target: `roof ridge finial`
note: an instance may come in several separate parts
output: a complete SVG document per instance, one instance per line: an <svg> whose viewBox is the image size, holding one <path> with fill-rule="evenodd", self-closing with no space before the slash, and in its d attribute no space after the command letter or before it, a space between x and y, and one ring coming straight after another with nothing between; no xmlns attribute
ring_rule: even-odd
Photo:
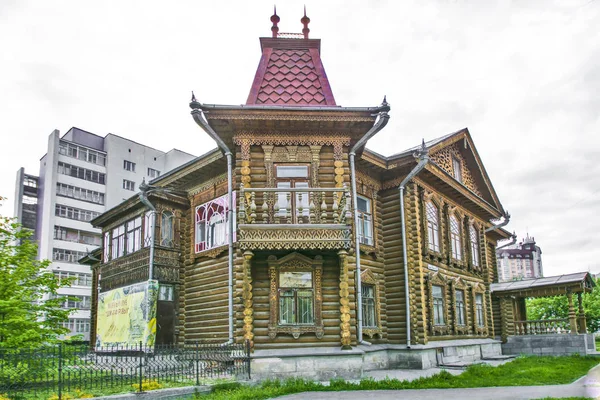
<svg viewBox="0 0 600 400"><path fill-rule="evenodd" d="M277 25L280 21L280 17L277 15L276 10L276 5L274 5L274 13L271 17L270 19L273 24L271 28L273 38L277 38L279 29Z"/></svg>
<svg viewBox="0 0 600 400"><path fill-rule="evenodd" d="M306 12L306 7L304 4L304 15L301 20L301 22L304 26L302 32L304 36L304 39L308 39L308 35L310 31L309 27L308 29L308 25L310 22L310 18L307 17Z"/></svg>
<svg viewBox="0 0 600 400"><path fill-rule="evenodd" d="M424 138L423 137L422 142L422 143L419 149L413 153L413 155L416 159L421 160L428 158L429 151L426 145Z"/></svg>
<svg viewBox="0 0 600 400"><path fill-rule="evenodd" d="M193 91L192 92L191 102L195 102L197 101L195 95Z"/></svg>

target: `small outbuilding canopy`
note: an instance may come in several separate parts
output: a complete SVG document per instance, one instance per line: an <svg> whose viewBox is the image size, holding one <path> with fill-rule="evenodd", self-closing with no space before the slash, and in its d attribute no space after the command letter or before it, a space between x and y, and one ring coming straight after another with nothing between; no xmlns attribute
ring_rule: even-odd
<svg viewBox="0 0 600 400"><path fill-rule="evenodd" d="M567 293L590 293L596 285L590 273L588 272L580 272L578 273L566 274L557 276L553 276L534 279L491 284L491 290L494 295L498 297L512 296L517 297L541 297L563 295Z"/></svg>

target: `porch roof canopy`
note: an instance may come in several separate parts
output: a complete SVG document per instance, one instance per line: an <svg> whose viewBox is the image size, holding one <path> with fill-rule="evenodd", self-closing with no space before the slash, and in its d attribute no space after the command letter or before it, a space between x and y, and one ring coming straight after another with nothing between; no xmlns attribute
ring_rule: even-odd
<svg viewBox="0 0 600 400"><path fill-rule="evenodd" d="M556 276L545 277L534 279L491 284L491 290L493 294L499 297L515 296L518 297L541 297L563 295L568 292L575 293L580 293L591 292L595 286L595 283L591 276L588 272L575 273Z"/></svg>

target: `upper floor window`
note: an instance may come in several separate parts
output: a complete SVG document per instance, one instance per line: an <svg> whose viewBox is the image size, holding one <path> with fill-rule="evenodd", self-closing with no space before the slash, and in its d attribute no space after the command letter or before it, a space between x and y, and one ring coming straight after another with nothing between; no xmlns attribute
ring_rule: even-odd
<svg viewBox="0 0 600 400"><path fill-rule="evenodd" d="M475 268L479 266L479 246L478 233L476 228L472 225L470 225L469 228L469 232L471 252L472 264Z"/></svg>
<svg viewBox="0 0 600 400"><path fill-rule="evenodd" d="M103 205L105 197L104 193L99 192L74 186L61 183L57 183L56 192L58 196L70 197L75 199L94 203Z"/></svg>
<svg viewBox="0 0 600 400"><path fill-rule="evenodd" d="M455 293L455 299L456 317L456 321L457 325L459 325L463 326L466 324L465 319L465 313L466 315L465 306L464 291L462 290L456 290Z"/></svg>
<svg viewBox="0 0 600 400"><path fill-rule="evenodd" d="M77 264L80 259L86 256L86 253L73 250L69 250L58 248L53 248L53 260L61 262Z"/></svg>
<svg viewBox="0 0 600 400"><path fill-rule="evenodd" d="M196 207L195 214L195 251L196 253L216 247L227 244L229 236L229 222L228 224L229 213L228 196L224 195L213 200ZM235 212L234 215L234 226L233 239L235 242ZM235 192L233 192L233 204L236 201Z"/></svg>
<svg viewBox="0 0 600 400"><path fill-rule="evenodd" d="M105 174L95 171L65 163L58 161L58 173L93 182L101 184L105 184Z"/></svg>
<svg viewBox="0 0 600 400"><path fill-rule="evenodd" d="M135 168L136 164L133 162L126 160L124 160L123 167L124 169L128 171L135 172Z"/></svg>
<svg viewBox="0 0 600 400"><path fill-rule="evenodd" d="M130 191L134 191L135 189L135 182L128 180L124 179L123 182L123 189L130 190Z"/></svg>
<svg viewBox="0 0 600 400"><path fill-rule="evenodd" d="M110 232L105 232L104 239L104 246L105 262L109 261L106 255L111 254L111 259L115 259L140 250L142 246L142 217L137 217L124 223L114 228ZM110 242L110 251L106 248Z"/></svg>
<svg viewBox="0 0 600 400"><path fill-rule="evenodd" d="M462 168L461 163L459 159L455 157L452 157L454 178L458 181L462 183Z"/></svg>
<svg viewBox="0 0 600 400"><path fill-rule="evenodd" d="M445 315L444 304L444 292L442 287L437 285L433 285L432 288L433 312L434 325L445 325L444 313Z"/></svg>
<svg viewBox="0 0 600 400"><path fill-rule="evenodd" d="M460 225L458 219L455 215L450 215L450 240L452 257L455 259L460 260L462 259L462 247L461 232Z"/></svg>
<svg viewBox="0 0 600 400"><path fill-rule="evenodd" d="M313 280L312 271L281 271L279 275L279 324L314 324L315 320L314 315L314 301Z"/></svg>
<svg viewBox="0 0 600 400"><path fill-rule="evenodd" d="M59 154L96 164L104 166L106 161L106 156L104 153L71 143L64 141L60 141L59 146Z"/></svg>
<svg viewBox="0 0 600 400"><path fill-rule="evenodd" d="M285 217L289 212L293 223L296 223L299 217L299 208L302 207L302 218L309 215L309 192L299 192L291 193L285 191L277 193L276 217ZM308 165L276 165L276 184L277 188L289 189L296 188L309 188L309 169Z"/></svg>
<svg viewBox="0 0 600 400"><path fill-rule="evenodd" d="M148 168L148 172L147 170L148 176L150 178L155 178L160 176L160 171L156 170L152 168Z"/></svg>
<svg viewBox="0 0 600 400"><path fill-rule="evenodd" d="M479 293L477 293L475 297L475 310L477 326L482 327L485 325L484 317L483 304L483 294Z"/></svg>
<svg viewBox="0 0 600 400"><path fill-rule="evenodd" d="M88 210L87 210L56 204L55 209L55 214L56 216L70 219L88 222L97 217L100 213Z"/></svg>
<svg viewBox="0 0 600 400"><path fill-rule="evenodd" d="M161 217L161 231L160 245L167 247L173 247L174 241L174 216L173 212L169 211L163 211Z"/></svg>
<svg viewBox="0 0 600 400"><path fill-rule="evenodd" d="M163 301L170 301L170 302L174 300L174 287L175 286L171 285L160 284L159 289L159 291L158 300Z"/></svg>
<svg viewBox="0 0 600 400"><path fill-rule="evenodd" d="M362 293L363 323L363 327L377 327L377 320L375 302L375 298L376 294L374 285L366 284L362 284Z"/></svg>
<svg viewBox="0 0 600 400"><path fill-rule="evenodd" d="M426 206L427 231L428 237L428 246L429 250L440 252L439 229L439 214L438 209L435 204L431 201L427 201Z"/></svg>
<svg viewBox="0 0 600 400"><path fill-rule="evenodd" d="M372 213L371 200L367 198L362 196L358 196L357 199L358 223L357 232L361 244L373 245L374 242L373 237L373 224Z"/></svg>

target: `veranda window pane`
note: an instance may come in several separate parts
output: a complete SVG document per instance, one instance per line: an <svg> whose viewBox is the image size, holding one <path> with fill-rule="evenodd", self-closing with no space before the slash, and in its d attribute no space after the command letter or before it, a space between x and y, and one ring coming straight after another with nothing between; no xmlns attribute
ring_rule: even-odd
<svg viewBox="0 0 600 400"><path fill-rule="evenodd" d="M298 324L310 324L314 323L313 304L313 295L312 290L297 290L298 306Z"/></svg>
<svg viewBox="0 0 600 400"><path fill-rule="evenodd" d="M308 166L277 166L277 178L296 178L298 177L303 178L308 178Z"/></svg>
<svg viewBox="0 0 600 400"><path fill-rule="evenodd" d="M280 319L280 324L291 324L295 323L294 314L294 294L293 290L286 290L280 292L280 313L279 311Z"/></svg>

